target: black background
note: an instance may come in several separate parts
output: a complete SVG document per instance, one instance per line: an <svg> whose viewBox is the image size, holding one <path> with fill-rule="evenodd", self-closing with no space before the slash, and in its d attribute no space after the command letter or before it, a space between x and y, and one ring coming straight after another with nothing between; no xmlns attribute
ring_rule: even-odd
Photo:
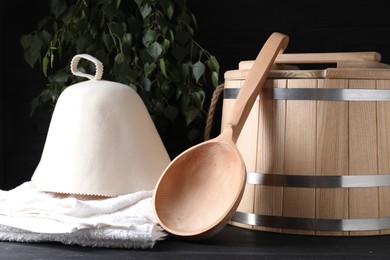
<svg viewBox="0 0 390 260"><path fill-rule="evenodd" d="M236 69L239 61L243 60L254 59L264 43L271 33L277 31L288 35L291 41L285 53L308 52L372 51L381 53L383 63L390 63L390 9L386 5L386 1L283 1L279 0L269 1L243 0L239 1L227 0L189 0L188 5L198 21L198 30L195 35L197 42L217 57L221 66L221 81L226 70ZM0 91L0 189L7 190L15 187L25 181L29 180L40 158L46 135L49 118L47 113L42 112L30 117L30 104L32 99L39 94L45 82L39 69L31 69L23 59L23 51L20 44L20 35L36 30L37 22L48 13L48 0L2 0L0 30L1 34L0 49L1 70L0 75L1 84ZM217 116L213 134L217 134L219 116Z"/></svg>

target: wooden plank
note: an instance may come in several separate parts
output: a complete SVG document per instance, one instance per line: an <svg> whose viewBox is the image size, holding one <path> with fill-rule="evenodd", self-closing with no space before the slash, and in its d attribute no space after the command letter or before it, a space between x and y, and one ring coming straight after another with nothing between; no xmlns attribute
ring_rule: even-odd
<svg viewBox="0 0 390 260"><path fill-rule="evenodd" d="M312 78L318 79L316 78L325 78L326 74L326 71L322 69L323 70L296 70L298 69L293 70L287 69L289 70L271 70L268 75L269 80L270 79L288 79L297 78L301 79ZM249 70L233 70L225 72L225 78L227 77L237 79L241 79L243 80L248 74Z"/></svg>
<svg viewBox="0 0 390 260"><path fill-rule="evenodd" d="M315 175L316 166L316 115L316 101L304 101L288 100L286 107L286 122L285 145L285 173L297 175ZM292 188L288 187L283 189L283 216L292 217L298 217L315 218L315 188ZM287 80L287 88L317 88L317 80L311 79L303 80L295 79ZM314 231L293 230L283 229L283 233L310 234L314 234Z"/></svg>
<svg viewBox="0 0 390 260"><path fill-rule="evenodd" d="M344 101L318 101L317 114L317 152L316 175L348 175L348 102ZM340 188L316 188L316 218L335 219L348 219L348 189ZM348 88L348 80L330 80L326 79L319 81L319 88ZM348 235L348 232L327 232L317 231L316 235L335 235L337 236Z"/></svg>
<svg viewBox="0 0 390 260"><path fill-rule="evenodd" d="M378 124L378 174L390 174L390 102L377 102ZM390 187L379 187L379 217L390 217ZM377 89L390 89L390 80L377 80ZM390 230L381 230L379 234L390 234Z"/></svg>
<svg viewBox="0 0 390 260"><path fill-rule="evenodd" d="M324 76L327 78L342 79L347 79L345 78L352 79L390 79L390 69L380 69L354 68L329 68L325 70Z"/></svg>
<svg viewBox="0 0 390 260"><path fill-rule="evenodd" d="M321 78L325 78L325 70L271 70L268 77L271 78L288 79L292 79L296 78L301 79L308 79L312 78L316 79Z"/></svg>
<svg viewBox="0 0 390 260"><path fill-rule="evenodd" d="M336 63L339 61L380 61L381 57L380 53L374 52L329 52L327 53L287 53L279 54L276 59L274 63L301 64L317 64Z"/></svg>
<svg viewBox="0 0 390 260"><path fill-rule="evenodd" d="M381 56L380 53L374 52L332 52L334 53L328 52L330 53L283 53L278 55L275 60L275 64L322 64L337 63L341 61L348 61L352 62L354 61L358 62L365 61L370 61L377 62L381 60ZM253 60L248 60L246 61L241 61L239 64L239 69L250 69L254 62Z"/></svg>
<svg viewBox="0 0 390 260"><path fill-rule="evenodd" d="M258 128L259 128L257 154L257 164L256 171L262 173L277 173L279 174L284 172L284 147L285 125L285 119L286 101L282 100L262 100L260 103L260 118ZM254 210L255 214L277 216L282 216L283 187L276 187L260 185L256 185L255 190L255 201ZM285 88L287 80L268 80L263 88ZM254 227L255 229L276 232L281 232L281 228Z"/></svg>
<svg viewBox="0 0 390 260"><path fill-rule="evenodd" d="M376 102L349 102L349 175L376 175L378 172L377 141L377 131ZM349 188L349 208L350 218L378 218L379 214L378 187L372 188ZM349 80L349 88L363 88L372 89L376 88L376 80ZM350 232L350 235L378 235L379 231L357 231L355 232Z"/></svg>
<svg viewBox="0 0 390 260"><path fill-rule="evenodd" d="M382 63L375 61L341 61L337 62L337 68L384 68L389 69L390 67L390 65L388 64Z"/></svg>
<svg viewBox="0 0 390 260"><path fill-rule="evenodd" d="M247 172L254 172L256 168L258 126L259 116L259 99L257 99L254 104L245 124L244 125L236 144L244 160L246 166ZM246 184L246 185L242 199L238 207L237 211L249 213L254 213L254 191L255 187L251 184ZM222 127L228 119L228 117L235 103L236 99L223 99L223 104ZM225 80L225 89L232 88L241 88L245 80ZM251 229L253 227L250 225L242 224L235 222L230 222L232 225Z"/></svg>

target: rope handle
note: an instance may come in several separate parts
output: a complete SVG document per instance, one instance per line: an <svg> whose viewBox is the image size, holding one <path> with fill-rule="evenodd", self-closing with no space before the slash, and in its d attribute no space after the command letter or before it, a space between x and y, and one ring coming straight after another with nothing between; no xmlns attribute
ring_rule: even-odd
<svg viewBox="0 0 390 260"><path fill-rule="evenodd" d="M210 135L213 123L214 116L216 108L217 103L219 99L220 94L223 92L224 88L224 84L221 84L217 86L214 91L212 97L210 104L208 115L205 128L204 135L204 141L206 141L210 139Z"/></svg>
<svg viewBox="0 0 390 260"><path fill-rule="evenodd" d="M102 78L103 72L103 64L99 60L92 56L88 54L78 54L73 57L71 63L70 67L72 74L78 76L87 78L91 80L99 80ZM84 73L78 70L78 65L79 61L83 58L92 62L95 64L95 75Z"/></svg>

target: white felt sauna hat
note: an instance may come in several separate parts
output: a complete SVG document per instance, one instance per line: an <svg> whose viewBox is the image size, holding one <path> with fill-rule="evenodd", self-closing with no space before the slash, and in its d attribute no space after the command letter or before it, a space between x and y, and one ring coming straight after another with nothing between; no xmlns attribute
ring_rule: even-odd
<svg viewBox="0 0 390 260"><path fill-rule="evenodd" d="M71 70L74 75L86 77L90 79L67 87L60 95L53 113L44 147L40 161L31 179L39 190L51 192L107 196L116 196L143 190L149 190L153 189L164 169L170 162L169 156L142 100L134 90L123 84L102 80L103 66L100 61L87 54L79 54L72 59ZM96 75L92 75L80 72L77 65L82 57L96 64Z"/></svg>

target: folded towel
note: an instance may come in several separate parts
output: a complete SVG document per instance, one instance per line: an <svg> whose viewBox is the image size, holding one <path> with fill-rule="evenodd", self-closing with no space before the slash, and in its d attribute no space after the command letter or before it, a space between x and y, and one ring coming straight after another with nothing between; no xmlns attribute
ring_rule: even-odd
<svg viewBox="0 0 390 260"><path fill-rule="evenodd" d="M9 191L0 190L0 241L30 242L46 242L51 241L84 246L122 248L152 248L156 241L165 239L167 234L157 223L152 211L151 191L142 191L110 198L92 198L87 196L68 194L60 194L38 191L32 182L27 182Z"/></svg>

